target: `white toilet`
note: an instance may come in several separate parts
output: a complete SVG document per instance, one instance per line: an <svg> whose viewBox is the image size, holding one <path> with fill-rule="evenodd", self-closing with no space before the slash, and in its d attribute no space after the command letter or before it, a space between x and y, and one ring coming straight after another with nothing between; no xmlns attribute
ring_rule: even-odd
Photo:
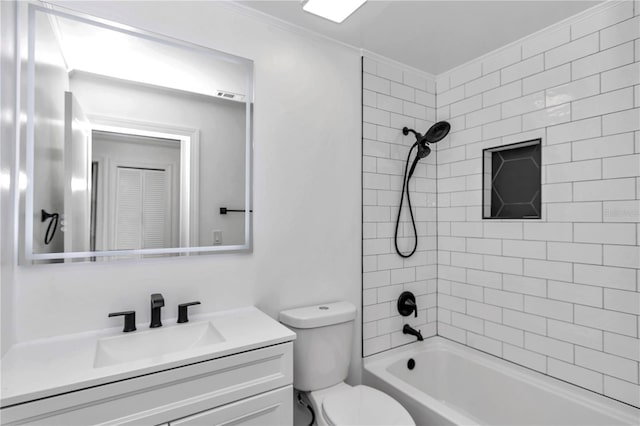
<svg viewBox="0 0 640 426"><path fill-rule="evenodd" d="M413 419L402 405L386 394L370 387L361 385L353 387L343 382L347 376L350 362L353 333L353 321L357 310L350 302L337 302L282 311L278 320L293 330L297 336L294 345L294 388L307 393L315 414L316 423L321 426L328 425L338 426L345 425L415 425Z"/></svg>

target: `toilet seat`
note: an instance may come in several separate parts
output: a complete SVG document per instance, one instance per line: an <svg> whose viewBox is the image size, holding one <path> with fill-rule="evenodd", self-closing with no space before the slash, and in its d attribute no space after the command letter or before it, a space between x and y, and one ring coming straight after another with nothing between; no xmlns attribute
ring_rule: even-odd
<svg viewBox="0 0 640 426"><path fill-rule="evenodd" d="M353 425L387 425L391 426L408 425L415 425L413 419L403 406L391 397L382 392L367 386L362 385L347 388L326 396L322 402L322 414L327 423L334 426Z"/></svg>

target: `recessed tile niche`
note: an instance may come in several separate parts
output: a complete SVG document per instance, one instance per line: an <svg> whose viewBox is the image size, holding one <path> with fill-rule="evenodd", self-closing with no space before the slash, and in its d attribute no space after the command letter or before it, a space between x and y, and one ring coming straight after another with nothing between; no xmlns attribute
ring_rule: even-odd
<svg viewBox="0 0 640 426"><path fill-rule="evenodd" d="M540 219L541 203L541 138L503 146L490 148L483 150L483 219Z"/></svg>

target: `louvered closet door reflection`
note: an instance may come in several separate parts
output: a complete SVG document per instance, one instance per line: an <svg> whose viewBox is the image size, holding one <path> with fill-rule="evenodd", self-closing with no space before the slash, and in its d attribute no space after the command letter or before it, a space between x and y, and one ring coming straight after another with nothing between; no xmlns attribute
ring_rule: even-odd
<svg viewBox="0 0 640 426"><path fill-rule="evenodd" d="M169 187L168 174L165 170L158 170L118 167L116 181L117 185L116 192L115 250L127 249L156 248L167 247L170 232L167 215Z"/></svg>
<svg viewBox="0 0 640 426"><path fill-rule="evenodd" d="M169 188L168 173L164 170L145 170L143 174L142 219L142 242L143 248L158 248L169 247L169 231L168 227L170 223L167 217L168 207L168 198Z"/></svg>

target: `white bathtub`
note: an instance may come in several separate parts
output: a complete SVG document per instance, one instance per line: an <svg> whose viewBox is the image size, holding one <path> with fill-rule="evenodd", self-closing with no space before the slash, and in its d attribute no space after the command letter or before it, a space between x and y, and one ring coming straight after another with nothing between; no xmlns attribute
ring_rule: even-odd
<svg viewBox="0 0 640 426"><path fill-rule="evenodd" d="M605 397L439 337L433 338L366 358L363 379L364 383L381 390L398 400L411 414L418 425L474 424L495 425L612 425L622 424L640 425L640 410ZM415 368L411 371L407 365L409 359L415 360Z"/></svg>

